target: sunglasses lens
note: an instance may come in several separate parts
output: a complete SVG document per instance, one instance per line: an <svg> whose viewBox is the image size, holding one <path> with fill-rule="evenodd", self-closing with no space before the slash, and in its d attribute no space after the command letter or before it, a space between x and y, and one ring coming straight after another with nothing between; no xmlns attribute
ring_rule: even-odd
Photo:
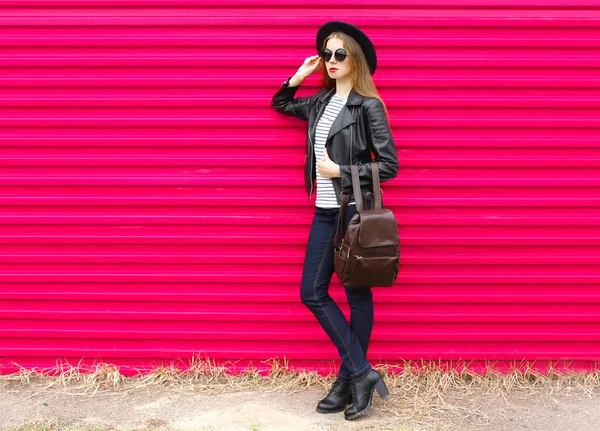
<svg viewBox="0 0 600 431"><path fill-rule="evenodd" d="M321 58L325 61L329 61L331 58L333 53L328 49L324 49L321 53Z"/></svg>
<svg viewBox="0 0 600 431"><path fill-rule="evenodd" d="M336 60L341 62L342 61L346 58L346 53L344 49L340 48L337 51L336 49L335 56Z"/></svg>

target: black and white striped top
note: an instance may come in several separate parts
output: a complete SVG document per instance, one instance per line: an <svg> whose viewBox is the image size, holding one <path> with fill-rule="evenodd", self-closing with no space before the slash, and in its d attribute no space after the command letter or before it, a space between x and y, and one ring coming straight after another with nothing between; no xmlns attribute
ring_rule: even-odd
<svg viewBox="0 0 600 431"><path fill-rule="evenodd" d="M315 135L315 140L314 151L317 162L323 158L325 144L332 125L335 120L345 105L347 100L334 93L317 124ZM331 179L322 177L317 168L316 173L316 181L317 185L316 192L316 201L315 206L323 208L339 208ZM354 202L349 203L354 205Z"/></svg>

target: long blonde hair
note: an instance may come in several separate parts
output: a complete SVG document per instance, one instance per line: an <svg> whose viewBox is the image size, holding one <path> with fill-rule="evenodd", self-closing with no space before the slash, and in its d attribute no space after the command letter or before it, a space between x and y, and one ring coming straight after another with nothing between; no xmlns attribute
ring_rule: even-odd
<svg viewBox="0 0 600 431"><path fill-rule="evenodd" d="M336 38L342 40L344 48L349 54L344 61L351 61L351 66L350 75L353 89L358 93L366 97L374 97L380 100L383 106L388 123L390 122L388 110L385 104L379 94L371 76L366 58L360 46L355 39L345 33L339 32L332 32L324 41L321 50L325 49L329 39ZM330 89L334 87L334 81L327 72L326 67L322 67L321 80L322 86Z"/></svg>

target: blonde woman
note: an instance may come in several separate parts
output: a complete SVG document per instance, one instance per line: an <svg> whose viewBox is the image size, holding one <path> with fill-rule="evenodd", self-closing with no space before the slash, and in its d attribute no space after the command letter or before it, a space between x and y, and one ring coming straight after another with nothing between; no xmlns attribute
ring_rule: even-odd
<svg viewBox="0 0 600 431"><path fill-rule="evenodd" d="M369 163L374 159L378 164L381 183L393 179L398 173L398 161L396 147L392 136L387 110L376 89L372 77L377 65L376 51L373 44L366 34L355 25L340 21L329 21L317 31L316 44L318 55L307 57L296 73L285 81L272 98L272 107L279 112L308 122L306 142L305 183L309 200L316 193L315 209L304 260L300 294L301 300L315 316L328 336L337 348L342 361L338 376L327 396L318 403L316 411L323 413L344 412L345 418L349 420L357 418L369 409L374 389L384 400L389 394L381 374L372 368L366 356L374 320L373 296L370 288L345 288L351 312L350 324L327 291L334 271L334 237L340 215L341 191L346 190L350 195L350 203L342 221L343 233L356 210L352 188L350 165L357 164L364 203L366 195L372 188L371 167ZM321 70L322 88L310 97L293 97L301 84L309 75Z"/></svg>

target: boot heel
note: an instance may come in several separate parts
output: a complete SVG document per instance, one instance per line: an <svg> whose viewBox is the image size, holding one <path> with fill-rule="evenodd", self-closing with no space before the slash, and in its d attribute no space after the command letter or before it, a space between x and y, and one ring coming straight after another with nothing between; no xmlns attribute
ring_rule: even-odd
<svg viewBox="0 0 600 431"><path fill-rule="evenodd" d="M378 394L382 400L385 400L390 394L382 378L380 378L375 385L375 389L376 389Z"/></svg>

